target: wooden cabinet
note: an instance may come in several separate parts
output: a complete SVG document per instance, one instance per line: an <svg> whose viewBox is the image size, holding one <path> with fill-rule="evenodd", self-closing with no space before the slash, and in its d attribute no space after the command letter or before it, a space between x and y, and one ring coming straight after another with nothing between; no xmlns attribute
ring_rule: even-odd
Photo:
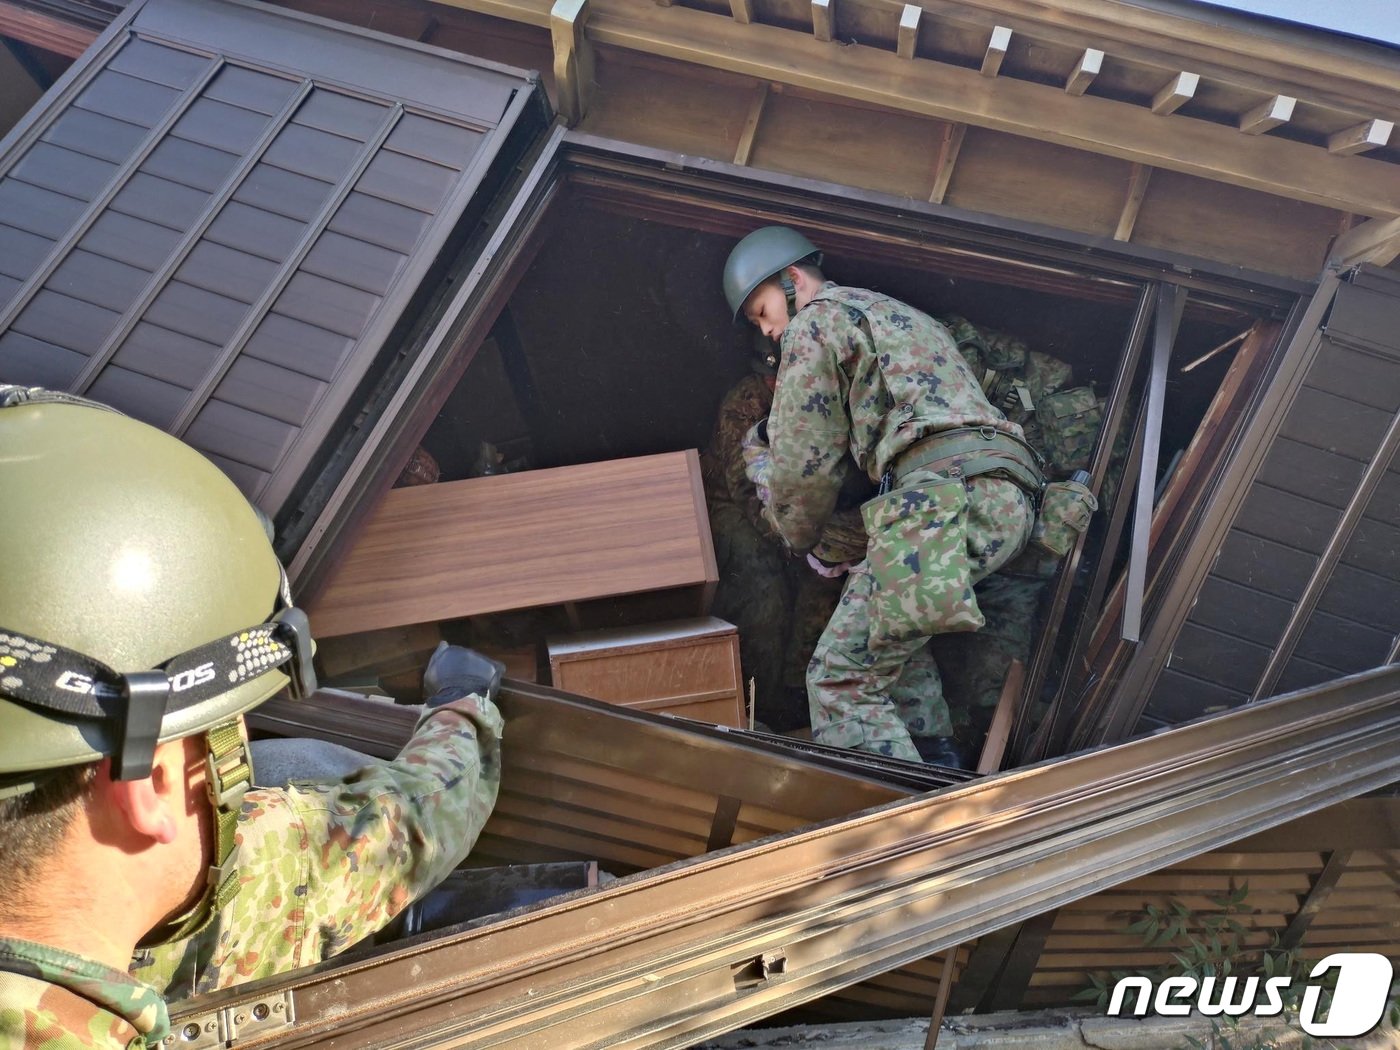
<svg viewBox="0 0 1400 1050"><path fill-rule="evenodd" d="M564 690L629 707L684 716L740 728L745 724L737 629L733 625L712 616L643 626L578 633L549 639L548 648L553 685Z"/></svg>

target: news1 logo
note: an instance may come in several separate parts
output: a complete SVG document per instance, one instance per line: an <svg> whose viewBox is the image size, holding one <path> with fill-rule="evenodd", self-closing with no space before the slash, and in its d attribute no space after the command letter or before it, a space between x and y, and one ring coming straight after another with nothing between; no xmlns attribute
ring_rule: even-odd
<svg viewBox="0 0 1400 1050"><path fill-rule="evenodd" d="M1136 993L1131 1015L1143 1017L1150 1006L1159 1016L1186 1016L1195 1006L1203 1016L1276 1016L1284 1010L1282 993L1292 981L1287 977L1272 977L1262 982L1264 1001L1259 1003L1260 977L1199 978L1185 975L1165 978L1156 985L1147 977L1123 977L1113 987L1107 1016L1121 1017L1130 993ZM1310 983L1336 969L1337 977L1326 1019L1318 1020L1321 985L1308 983L1299 1010L1299 1024L1309 1036L1347 1038L1367 1034L1379 1024L1385 1012L1394 975L1392 965L1386 957L1375 953L1334 953L1319 961L1310 972Z"/></svg>

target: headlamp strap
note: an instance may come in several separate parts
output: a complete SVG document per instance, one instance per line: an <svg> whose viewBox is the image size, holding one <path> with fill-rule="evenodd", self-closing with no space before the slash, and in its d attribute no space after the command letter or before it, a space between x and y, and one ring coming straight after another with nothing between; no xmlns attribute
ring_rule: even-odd
<svg viewBox="0 0 1400 1050"><path fill-rule="evenodd" d="M149 775L151 755L165 715L204 703L286 664L293 696L300 699L316 690L309 625L304 612L287 607L271 621L213 641L174 657L157 669L123 675L104 664L75 651L0 627L0 694L28 706L76 719L118 722L120 733L113 769L118 779L136 779Z"/></svg>
<svg viewBox="0 0 1400 1050"><path fill-rule="evenodd" d="M194 908L178 921L173 929L161 931L157 943L166 943L190 937L202 931L233 898L240 888L237 864L237 825L244 795L252 785L252 772L245 735L240 721L236 718L212 727L206 734L208 750L206 787L214 812L215 837L213 863L208 870L206 891Z"/></svg>

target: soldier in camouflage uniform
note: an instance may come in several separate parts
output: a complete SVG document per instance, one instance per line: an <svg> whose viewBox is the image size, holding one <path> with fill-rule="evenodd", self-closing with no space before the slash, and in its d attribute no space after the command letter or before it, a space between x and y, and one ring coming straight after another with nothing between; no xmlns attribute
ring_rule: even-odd
<svg viewBox="0 0 1400 1050"><path fill-rule="evenodd" d="M466 649L437 652L424 681L432 700L401 757L342 783L253 791L241 714L290 684L298 696L315 687L307 620L290 603L284 575L255 511L217 468L174 438L93 403L40 391L0 387L0 485L7 513L0 538L0 790L0 849L8 876L0 922L0 1047L153 1047L168 1034L168 1015L157 990L126 972L136 943L181 940L182 991L231 983L320 959L373 932L450 870L470 848L497 794L501 719L491 700L500 668Z"/></svg>
<svg viewBox="0 0 1400 1050"><path fill-rule="evenodd" d="M730 254L723 281L729 304L773 340L781 337L781 358L772 414L755 429L752 443L769 446L767 518L791 549L810 552L837 504L843 462L848 453L883 493L862 508L869 542L865 560L850 570L840 604L824 632L809 668L808 687L815 740L916 760L954 761L951 720L927 642L934 634L975 630L984 623L974 587L1018 555L1029 538L1033 517L1032 497L1043 482L1020 429L990 404L946 328L918 310L872 291L830 285L815 266L816 248L796 231L774 226L749 234Z"/></svg>
<svg viewBox="0 0 1400 1050"><path fill-rule="evenodd" d="M753 373L737 382L722 399L711 440L700 460L719 575L712 611L738 627L743 674L754 680L756 717L770 728L782 732L808 725L804 671L819 635L839 599L841 582L818 575L789 553L765 518L754 482L746 476L743 440L748 431L771 410L776 367L759 355Z"/></svg>

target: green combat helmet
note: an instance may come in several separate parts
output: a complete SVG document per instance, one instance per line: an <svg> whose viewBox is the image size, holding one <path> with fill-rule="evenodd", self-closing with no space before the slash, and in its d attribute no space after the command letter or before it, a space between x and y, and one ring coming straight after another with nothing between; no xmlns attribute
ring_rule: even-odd
<svg viewBox="0 0 1400 1050"><path fill-rule="evenodd" d="M821 262L821 253L804 235L786 226L766 226L753 231L740 240L731 251L724 266L722 282L726 299L737 321L748 295L763 282L788 266L811 258L818 267ZM786 281L784 290L792 310L792 294Z"/></svg>
<svg viewBox="0 0 1400 1050"><path fill-rule="evenodd" d="M233 827L251 775L240 715L289 685L294 696L315 690L310 634L305 615L292 606L283 571L259 515L224 474L195 450L159 430L83 398L0 384L0 594L0 797L28 793L50 772L110 758L114 780L148 777L156 743L203 733L209 748L209 790L219 834L207 894L173 936L193 933L238 887L233 861Z"/></svg>

